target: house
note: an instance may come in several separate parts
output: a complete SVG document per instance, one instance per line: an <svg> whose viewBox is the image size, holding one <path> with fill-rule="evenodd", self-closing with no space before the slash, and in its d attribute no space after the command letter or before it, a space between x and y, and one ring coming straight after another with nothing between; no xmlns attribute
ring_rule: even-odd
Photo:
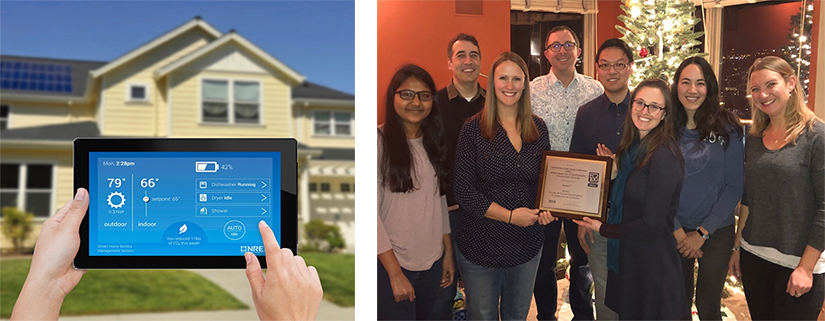
<svg viewBox="0 0 825 321"><path fill-rule="evenodd" d="M317 218L340 226L349 251L354 251L354 140L355 112L354 96L306 81L303 76L234 31L222 33L200 18L196 18L109 62L82 61L0 55L0 202L0 206L14 206L36 214L35 234L24 246L33 246L40 224L73 196L72 141L75 137L165 137L176 138L199 137L247 138L252 137L293 137L298 140L299 204L299 223Z"/></svg>

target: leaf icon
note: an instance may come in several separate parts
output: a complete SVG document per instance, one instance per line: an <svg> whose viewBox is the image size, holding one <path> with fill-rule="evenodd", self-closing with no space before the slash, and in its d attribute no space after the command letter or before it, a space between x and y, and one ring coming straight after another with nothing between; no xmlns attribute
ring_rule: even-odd
<svg viewBox="0 0 825 321"><path fill-rule="evenodd" d="M180 227L179 232L180 230L179 234L182 234L186 232L187 230L188 229L186 224L184 224Z"/></svg>

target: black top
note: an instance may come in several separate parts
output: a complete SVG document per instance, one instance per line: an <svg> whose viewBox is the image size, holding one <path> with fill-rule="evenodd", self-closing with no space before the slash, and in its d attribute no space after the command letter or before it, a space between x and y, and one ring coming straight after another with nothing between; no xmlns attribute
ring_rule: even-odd
<svg viewBox="0 0 825 321"><path fill-rule="evenodd" d="M571 139L569 152L594 155L598 143L604 144L614 152L616 152L622 137L623 125L630 102L631 95L629 91L623 101L618 104L612 103L605 93L582 106L578 110Z"/></svg>
<svg viewBox="0 0 825 321"><path fill-rule="evenodd" d="M608 270L608 277L605 304L618 313L621 319L658 320L676 320L690 317L689 304L686 297L680 260L675 240L672 234L675 215L678 208L684 173L684 165L681 153L675 142L669 140L662 146L656 148L646 166L634 170L625 185L622 223L617 225L603 224L600 231L603 236L620 239L619 254L620 275Z"/></svg>
<svg viewBox="0 0 825 321"><path fill-rule="evenodd" d="M477 94L469 101L462 97L455 88L452 82L447 86L436 93L435 100L439 107L443 123L445 151L443 166L446 176L447 187L444 191L447 197L448 207L457 204L454 197L452 184L455 158L455 151L461 128L464 123L468 118L482 110L486 101L486 94L483 88L479 85Z"/></svg>
<svg viewBox="0 0 825 321"><path fill-rule="evenodd" d="M517 152L510 141L505 130L499 124L494 137L490 142L482 136L480 125L480 117L476 116L467 121L462 128L456 151L455 174L454 178L456 199L460 207L460 222L456 239L457 246L466 259L475 264L489 268L506 268L516 266L527 262L536 256L544 243L543 227L537 223L528 227L521 227L485 217L486 212L493 202L509 210L522 207L535 208L542 153L550 149L547 127L540 118L533 116L533 120L540 132L538 139L532 143L523 142L521 151Z"/></svg>

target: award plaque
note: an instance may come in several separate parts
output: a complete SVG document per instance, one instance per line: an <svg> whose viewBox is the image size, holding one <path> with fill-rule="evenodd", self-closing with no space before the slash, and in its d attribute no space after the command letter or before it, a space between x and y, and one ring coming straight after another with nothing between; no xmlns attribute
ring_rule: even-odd
<svg viewBox="0 0 825 321"><path fill-rule="evenodd" d="M541 171L537 193L536 208L542 211L550 211L554 216L563 218L576 219L587 217L605 222L607 215L608 191L612 168L612 159L608 157L555 151L544 151L542 157Z"/></svg>

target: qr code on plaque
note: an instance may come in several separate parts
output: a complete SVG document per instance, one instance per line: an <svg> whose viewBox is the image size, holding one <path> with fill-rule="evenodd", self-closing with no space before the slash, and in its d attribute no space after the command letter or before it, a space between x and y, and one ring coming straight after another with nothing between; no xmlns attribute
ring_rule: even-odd
<svg viewBox="0 0 825 321"><path fill-rule="evenodd" d="M588 186L591 187L598 187L600 179L600 173L596 172L589 172Z"/></svg>

